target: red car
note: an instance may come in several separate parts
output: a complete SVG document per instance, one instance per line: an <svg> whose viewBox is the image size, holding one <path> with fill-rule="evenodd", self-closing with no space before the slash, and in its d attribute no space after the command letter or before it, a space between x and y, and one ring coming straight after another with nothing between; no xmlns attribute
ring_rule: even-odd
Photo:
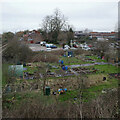
<svg viewBox="0 0 120 120"><path fill-rule="evenodd" d="M73 47L78 48L78 46L74 44Z"/></svg>

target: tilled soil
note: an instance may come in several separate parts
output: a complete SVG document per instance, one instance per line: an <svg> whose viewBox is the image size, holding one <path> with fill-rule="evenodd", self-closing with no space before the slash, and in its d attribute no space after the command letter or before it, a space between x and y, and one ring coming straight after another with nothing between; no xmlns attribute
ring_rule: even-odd
<svg viewBox="0 0 120 120"><path fill-rule="evenodd" d="M120 79L120 73L110 73L112 74L108 74L113 77L118 78Z"/></svg>
<svg viewBox="0 0 120 120"><path fill-rule="evenodd" d="M80 74L88 74L95 73L99 70L95 69L83 68L73 68L73 70Z"/></svg>

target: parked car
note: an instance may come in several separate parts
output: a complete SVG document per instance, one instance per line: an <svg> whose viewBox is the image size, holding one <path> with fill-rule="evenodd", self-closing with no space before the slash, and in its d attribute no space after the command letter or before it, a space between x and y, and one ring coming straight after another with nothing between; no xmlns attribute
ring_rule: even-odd
<svg viewBox="0 0 120 120"><path fill-rule="evenodd" d="M82 49L86 50L90 50L90 48L88 47L83 47Z"/></svg>
<svg viewBox="0 0 120 120"><path fill-rule="evenodd" d="M48 48L52 48L50 47L53 46L53 44L46 44L47 49Z"/></svg>
<svg viewBox="0 0 120 120"><path fill-rule="evenodd" d="M42 41L40 42L41 46L45 46L46 44L46 42L44 41Z"/></svg>
<svg viewBox="0 0 120 120"><path fill-rule="evenodd" d="M75 44L73 44L74 49L75 48L77 48L79 47Z"/></svg>
<svg viewBox="0 0 120 120"><path fill-rule="evenodd" d="M57 48L57 46L53 45L51 46L49 47L51 48Z"/></svg>
<svg viewBox="0 0 120 120"><path fill-rule="evenodd" d="M35 44L40 44L40 42L36 42Z"/></svg>

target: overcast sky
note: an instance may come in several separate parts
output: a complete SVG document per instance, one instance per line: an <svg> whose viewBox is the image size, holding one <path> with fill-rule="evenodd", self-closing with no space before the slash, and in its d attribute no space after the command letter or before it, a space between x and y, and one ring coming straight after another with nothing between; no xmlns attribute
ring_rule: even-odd
<svg viewBox="0 0 120 120"><path fill-rule="evenodd" d="M22 30L30 29L28 30L36 29L40 28L41 22L42 24L42 19L47 15L51 15L57 7L67 18L69 23L74 26L75 30L82 30L86 28L90 29L94 31L114 31L116 24L117 26L118 18L118 1L120 0L1 0L0 3L0 33L9 31L16 32Z"/></svg>

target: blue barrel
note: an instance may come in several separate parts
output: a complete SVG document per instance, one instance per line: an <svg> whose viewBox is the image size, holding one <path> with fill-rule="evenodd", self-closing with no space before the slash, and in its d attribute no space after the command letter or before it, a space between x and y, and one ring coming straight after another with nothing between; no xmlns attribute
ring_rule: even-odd
<svg viewBox="0 0 120 120"><path fill-rule="evenodd" d="M62 59L61 64L63 64L64 63Z"/></svg>
<svg viewBox="0 0 120 120"><path fill-rule="evenodd" d="M61 92L62 90L63 89L58 89L58 92Z"/></svg>
<svg viewBox="0 0 120 120"><path fill-rule="evenodd" d="M67 88L64 88L65 93L67 90Z"/></svg>
<svg viewBox="0 0 120 120"><path fill-rule="evenodd" d="M61 60L59 60L59 63L61 63Z"/></svg>
<svg viewBox="0 0 120 120"><path fill-rule="evenodd" d="M65 67L63 65L62 69L65 70Z"/></svg>
<svg viewBox="0 0 120 120"><path fill-rule="evenodd" d="M69 67L65 66L65 70L68 70L68 68Z"/></svg>
<svg viewBox="0 0 120 120"><path fill-rule="evenodd" d="M63 56L66 57L65 53Z"/></svg>

